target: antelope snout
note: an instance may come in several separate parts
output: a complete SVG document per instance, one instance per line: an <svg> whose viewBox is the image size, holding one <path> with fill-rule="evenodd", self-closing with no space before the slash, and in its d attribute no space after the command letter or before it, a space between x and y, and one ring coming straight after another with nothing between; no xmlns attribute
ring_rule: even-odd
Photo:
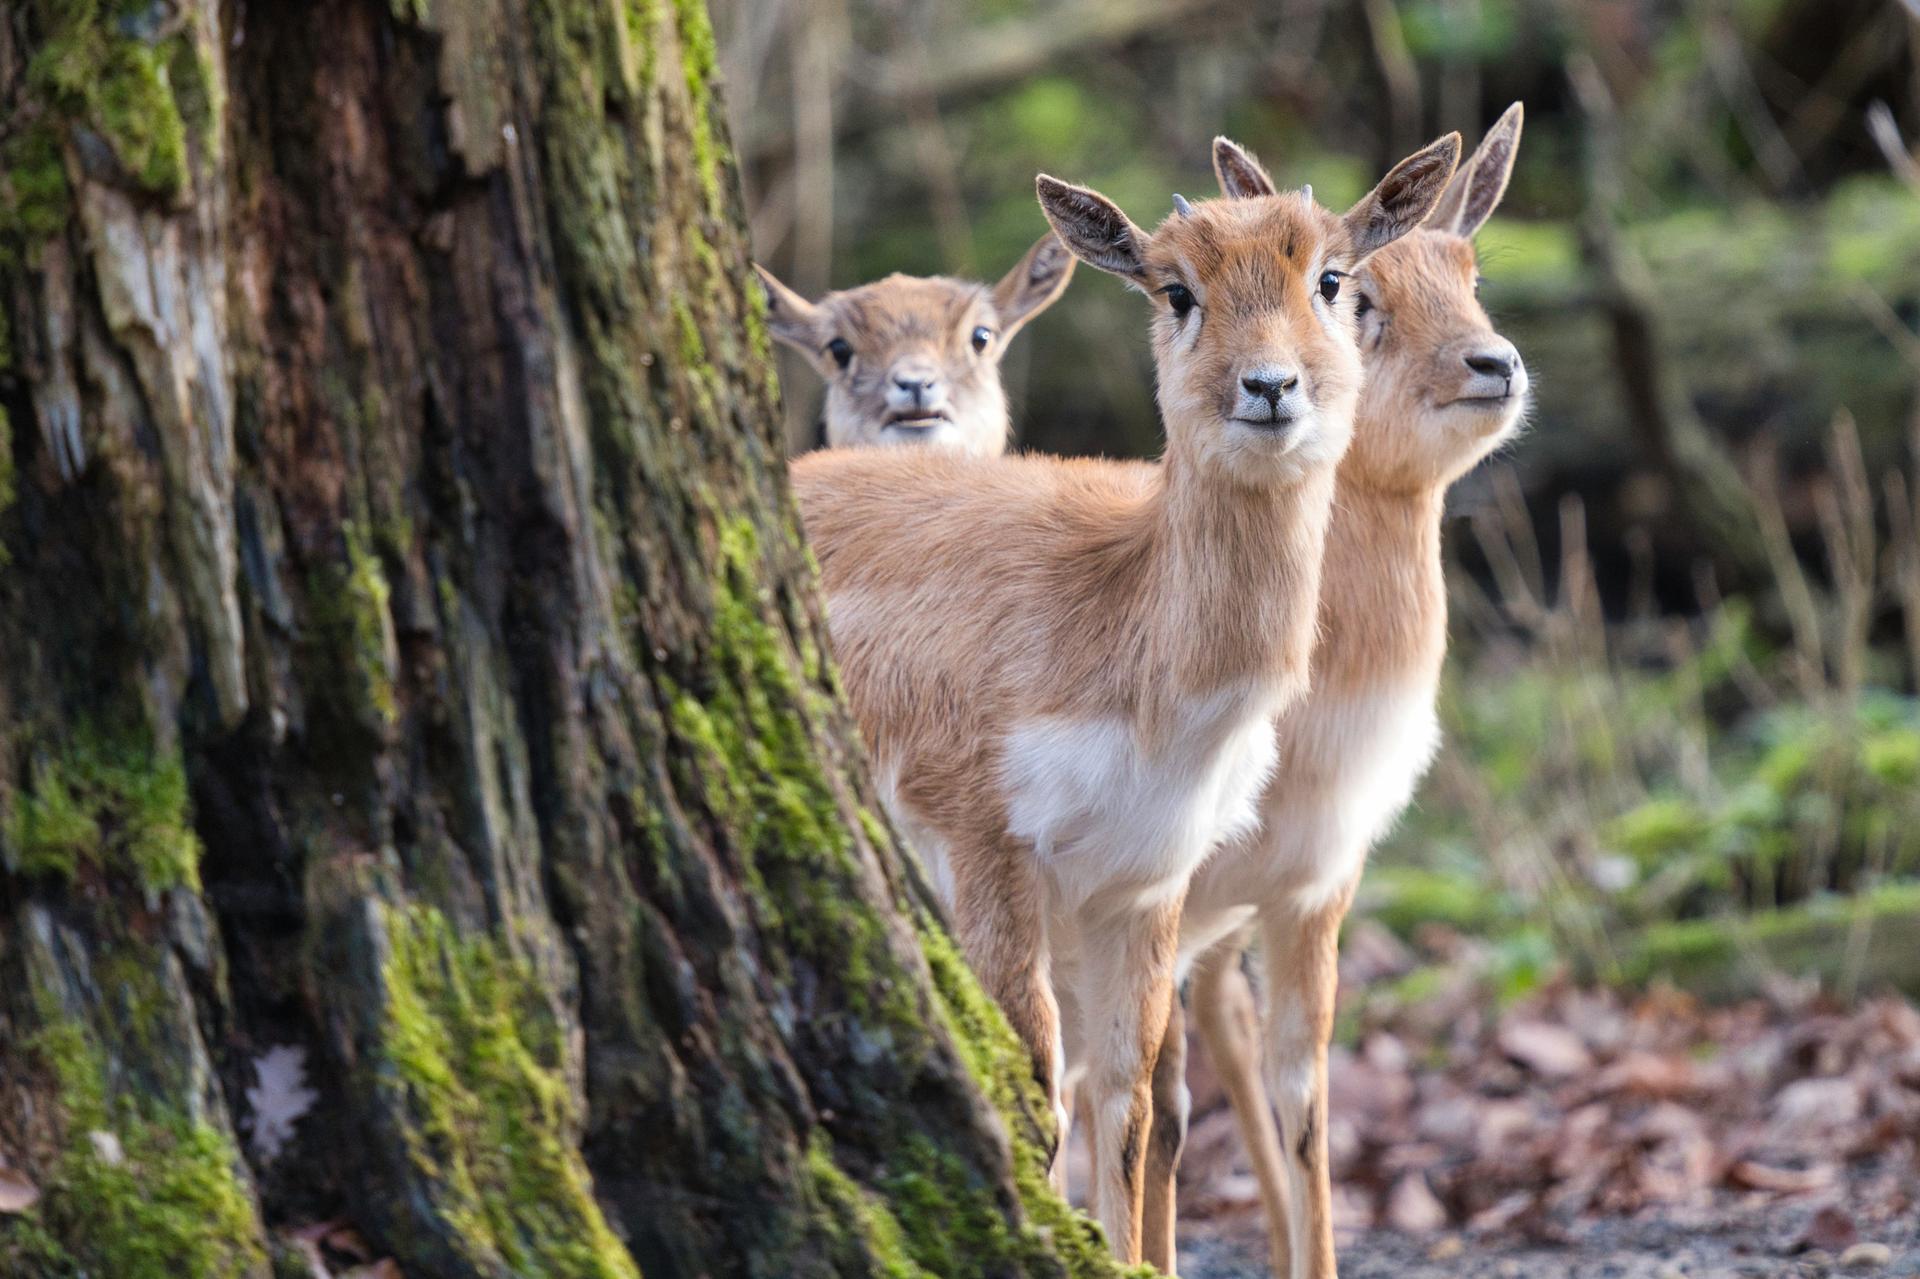
<svg viewBox="0 0 1920 1279"><path fill-rule="evenodd" d="M1243 370L1239 376L1233 418L1248 425L1277 428L1285 426L1304 413L1308 407L1300 373L1293 366L1269 363Z"/></svg>
<svg viewBox="0 0 1920 1279"><path fill-rule="evenodd" d="M924 426L951 418L947 408L947 388L938 368L930 361L920 357L908 357L895 362L888 372L884 393L888 412L887 425L903 427Z"/></svg>
<svg viewBox="0 0 1920 1279"><path fill-rule="evenodd" d="M1493 336L1470 347L1462 356L1465 376L1456 398L1460 400L1504 400L1519 396L1527 390L1527 373L1516 349L1504 338Z"/></svg>

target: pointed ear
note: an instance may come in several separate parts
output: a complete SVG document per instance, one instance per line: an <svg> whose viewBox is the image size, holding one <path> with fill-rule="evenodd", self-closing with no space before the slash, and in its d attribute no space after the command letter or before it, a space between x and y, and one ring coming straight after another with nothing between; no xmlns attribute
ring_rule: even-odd
<svg viewBox="0 0 1920 1279"><path fill-rule="evenodd" d="M991 294L1000 325L1002 345L1029 320L1054 302L1062 293L1071 279L1076 260L1054 233L1049 232L1032 246L1017 265L994 285Z"/></svg>
<svg viewBox="0 0 1920 1279"><path fill-rule="evenodd" d="M766 292L768 328L775 338L800 351L817 364L820 357L819 309L786 286L766 268L755 262L754 268Z"/></svg>
<svg viewBox="0 0 1920 1279"><path fill-rule="evenodd" d="M1145 274L1144 251L1152 236L1132 223L1118 207L1099 193L1042 174L1036 178L1036 190L1042 209L1058 238L1075 256L1093 266L1137 283Z"/></svg>
<svg viewBox="0 0 1920 1279"><path fill-rule="evenodd" d="M1503 197L1514 165L1523 121L1523 105L1515 101L1488 132L1472 156L1462 165L1430 219L1432 226L1470 238L1483 226Z"/></svg>
<svg viewBox="0 0 1920 1279"><path fill-rule="evenodd" d="M1343 217L1359 260L1366 257L1420 225L1441 198L1457 166L1461 151L1460 134L1451 133L1397 164L1373 191L1356 203Z"/></svg>
<svg viewBox="0 0 1920 1279"><path fill-rule="evenodd" d="M1213 166L1223 195L1229 198L1246 198L1274 195L1277 189L1270 176L1251 153L1224 136L1216 136L1212 146Z"/></svg>

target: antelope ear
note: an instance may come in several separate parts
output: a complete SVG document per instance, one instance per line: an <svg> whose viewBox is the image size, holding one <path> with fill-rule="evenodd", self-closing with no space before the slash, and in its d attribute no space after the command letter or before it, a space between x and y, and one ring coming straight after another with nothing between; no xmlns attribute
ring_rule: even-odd
<svg viewBox="0 0 1920 1279"><path fill-rule="evenodd" d="M1274 195L1277 189L1270 176L1251 153L1224 136L1215 136L1212 149L1213 165L1223 195L1229 198L1246 198Z"/></svg>
<svg viewBox="0 0 1920 1279"><path fill-rule="evenodd" d="M1071 279L1077 261L1054 233L1049 232L1033 245L1016 265L993 286L991 296L1000 325L1002 345L1029 320L1057 300Z"/></svg>
<svg viewBox="0 0 1920 1279"><path fill-rule="evenodd" d="M817 363L820 357L820 309L797 294L764 267L755 262L754 269L766 293L768 328L775 338L800 351Z"/></svg>
<svg viewBox="0 0 1920 1279"><path fill-rule="evenodd" d="M1095 267L1137 283L1145 278L1145 247L1152 237L1134 224L1112 201L1092 190L1042 174L1036 178L1036 195L1058 239L1078 258Z"/></svg>
<svg viewBox="0 0 1920 1279"><path fill-rule="evenodd" d="M1436 228L1449 230L1469 239L1483 226L1502 199L1513 169L1523 122L1523 105L1516 101L1503 114L1486 135L1471 157L1462 166L1429 220Z"/></svg>
<svg viewBox="0 0 1920 1279"><path fill-rule="evenodd" d="M1461 151L1460 134L1451 133L1397 164L1370 193L1353 206L1343 217L1358 260L1365 258L1421 224L1440 200L1457 166Z"/></svg>

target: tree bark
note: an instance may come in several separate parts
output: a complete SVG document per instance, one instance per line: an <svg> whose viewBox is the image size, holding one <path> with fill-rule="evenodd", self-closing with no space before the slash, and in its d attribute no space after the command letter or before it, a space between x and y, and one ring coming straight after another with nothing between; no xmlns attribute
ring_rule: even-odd
<svg viewBox="0 0 1920 1279"><path fill-rule="evenodd" d="M700 0L399 0L276 5L214 0L24 0L0 10L0 1086L0 1156L39 1202L0 1217L0 1273L128 1278L312 1274L314 1223L342 1223L408 1276L1114 1274L1095 1233L1045 1188L1046 1110L1002 1021L956 958L887 832L835 686L811 571L786 488L771 372Z"/></svg>

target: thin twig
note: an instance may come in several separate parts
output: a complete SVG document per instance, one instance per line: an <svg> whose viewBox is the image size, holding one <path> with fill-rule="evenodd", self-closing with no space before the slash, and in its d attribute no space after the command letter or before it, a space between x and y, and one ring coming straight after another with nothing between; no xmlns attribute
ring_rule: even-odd
<svg viewBox="0 0 1920 1279"><path fill-rule="evenodd" d="M1867 108L1866 119L1869 133L1893 172L1911 188L1920 194L1920 163L1905 143L1892 110L1885 101L1876 101ZM1920 4L1920 0L1906 0L1912 4Z"/></svg>

